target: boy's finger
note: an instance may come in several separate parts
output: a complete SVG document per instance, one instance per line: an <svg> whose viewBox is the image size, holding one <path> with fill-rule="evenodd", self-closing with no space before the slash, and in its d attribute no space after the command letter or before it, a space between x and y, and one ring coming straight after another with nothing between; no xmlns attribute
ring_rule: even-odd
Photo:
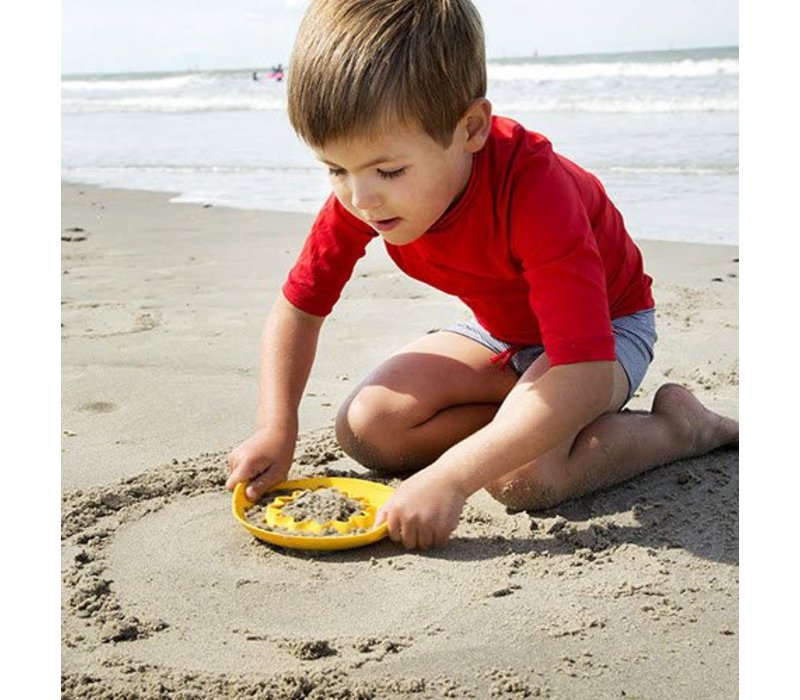
<svg viewBox="0 0 800 700"><path fill-rule="evenodd" d="M418 531L417 540L417 548L421 550L425 550L430 549L433 545L435 539L434 534L429 530L422 529Z"/></svg>
<svg viewBox="0 0 800 700"><path fill-rule="evenodd" d="M231 469L229 466L229 474L225 482L225 486L228 490L232 490L236 484L243 480L238 475L239 469L235 468Z"/></svg>
<svg viewBox="0 0 800 700"><path fill-rule="evenodd" d="M230 473L234 471L239 461L237 450L233 449L228 455L227 458L227 462L228 472Z"/></svg>
<svg viewBox="0 0 800 700"><path fill-rule="evenodd" d="M231 471L226 481L226 489L232 490L238 483L249 480L251 475L248 473L253 470L247 468L247 464L240 464Z"/></svg>
<svg viewBox="0 0 800 700"><path fill-rule="evenodd" d="M385 517L389 532L390 539L395 542L402 542L402 531L401 524L398 518L390 513L387 513Z"/></svg>
<svg viewBox="0 0 800 700"><path fill-rule="evenodd" d="M268 471L271 465L268 460L260 459L246 459L241 461L230 474L226 483L231 484L231 488L240 482L255 481L259 475Z"/></svg>
<svg viewBox="0 0 800 700"><path fill-rule="evenodd" d="M268 489L280 480L274 474L272 469L267 469L250 482L245 491L247 498L252 501L257 501Z"/></svg>
<svg viewBox="0 0 800 700"><path fill-rule="evenodd" d="M416 549L418 544L418 534L416 526L406 523L402 528L400 533L403 546L407 549L412 550Z"/></svg>

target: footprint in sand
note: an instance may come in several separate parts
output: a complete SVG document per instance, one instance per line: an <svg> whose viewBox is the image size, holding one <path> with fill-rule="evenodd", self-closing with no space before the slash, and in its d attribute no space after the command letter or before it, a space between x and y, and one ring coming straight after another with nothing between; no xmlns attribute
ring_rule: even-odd
<svg viewBox="0 0 800 700"><path fill-rule="evenodd" d="M119 408L114 402L98 401L85 403L79 406L77 410L84 412L97 414L113 412Z"/></svg>
<svg viewBox="0 0 800 700"><path fill-rule="evenodd" d="M86 240L86 236L78 235L61 235L61 241L66 242L78 242ZM75 226L64 229L65 234L83 233L84 229L80 227Z"/></svg>

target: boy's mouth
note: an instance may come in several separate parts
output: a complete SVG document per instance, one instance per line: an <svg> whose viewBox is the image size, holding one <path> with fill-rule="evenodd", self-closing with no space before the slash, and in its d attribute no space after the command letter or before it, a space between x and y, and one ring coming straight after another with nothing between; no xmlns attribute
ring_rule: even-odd
<svg viewBox="0 0 800 700"><path fill-rule="evenodd" d="M394 217L390 218L377 220L372 220L369 222L372 227L381 232L388 232L395 228L401 221L401 217Z"/></svg>

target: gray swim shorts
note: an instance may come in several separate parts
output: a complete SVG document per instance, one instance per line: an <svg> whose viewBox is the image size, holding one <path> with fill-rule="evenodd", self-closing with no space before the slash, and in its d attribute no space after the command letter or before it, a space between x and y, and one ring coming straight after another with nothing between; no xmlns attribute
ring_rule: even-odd
<svg viewBox="0 0 800 700"><path fill-rule="evenodd" d="M653 349L657 339L655 324L655 309L650 309L612 320L612 329L614 334L617 359L627 375L629 387L627 401L631 398L641 383L654 356ZM474 319L466 322L458 322L442 330L456 333L472 339L488 348L497 354L510 353L515 346L494 337ZM508 363L520 376L544 351L543 346L524 346L513 352Z"/></svg>

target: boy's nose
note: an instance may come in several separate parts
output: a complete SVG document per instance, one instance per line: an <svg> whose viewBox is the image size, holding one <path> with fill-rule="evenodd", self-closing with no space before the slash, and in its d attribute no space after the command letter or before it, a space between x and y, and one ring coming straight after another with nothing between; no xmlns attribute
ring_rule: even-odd
<svg viewBox="0 0 800 700"><path fill-rule="evenodd" d="M367 211L374 209L380 205L380 198L378 193L373 187L357 184L353 184L351 190L351 202L354 207L362 211Z"/></svg>

